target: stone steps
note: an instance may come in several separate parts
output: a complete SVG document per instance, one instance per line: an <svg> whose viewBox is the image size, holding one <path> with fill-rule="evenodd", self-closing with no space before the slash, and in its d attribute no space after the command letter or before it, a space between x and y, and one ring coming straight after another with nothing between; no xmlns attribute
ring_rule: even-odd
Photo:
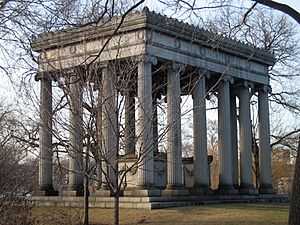
<svg viewBox="0 0 300 225"><path fill-rule="evenodd" d="M200 196L172 196L150 197L120 197L120 208L133 208L156 209L174 207L194 205L224 204L243 203L250 203L259 202L263 203L268 202L288 202L288 198L287 195L283 195L273 194L269 195L265 194L266 195L246 195L224 196L220 195ZM83 207L84 197L53 196L34 196L30 199L34 205L42 206L63 207ZM89 197L89 207L110 208L114 208L114 198L110 197Z"/></svg>

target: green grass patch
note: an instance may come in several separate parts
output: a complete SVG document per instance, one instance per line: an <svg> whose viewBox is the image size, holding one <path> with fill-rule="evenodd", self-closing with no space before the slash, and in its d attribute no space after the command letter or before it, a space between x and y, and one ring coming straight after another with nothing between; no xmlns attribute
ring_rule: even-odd
<svg viewBox="0 0 300 225"><path fill-rule="evenodd" d="M267 225L287 225L288 217L289 204L278 203L262 204L252 203L254 204L229 204L217 205L195 206L165 209L156 210L136 209L120 209L120 224L129 225L137 224L158 225L196 225L200 224L207 225L258 225L262 224ZM82 218L83 213L83 209L65 208L36 207L31 210L33 214L43 225L62 225L66 224L70 225L75 224L77 225ZM113 224L113 209L106 209L92 208L90 211L90 223L96 225ZM46 221L47 217L50 221Z"/></svg>

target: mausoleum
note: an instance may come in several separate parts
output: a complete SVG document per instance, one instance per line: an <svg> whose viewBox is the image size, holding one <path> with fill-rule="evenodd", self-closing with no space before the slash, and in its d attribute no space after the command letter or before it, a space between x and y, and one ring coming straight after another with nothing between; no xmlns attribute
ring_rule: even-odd
<svg viewBox="0 0 300 225"><path fill-rule="evenodd" d="M257 47L242 43L166 16L152 12L146 8L139 12L133 12L124 18L116 17L100 23L42 34L32 40L32 49L39 54L38 69L36 80L40 82L40 132L39 191L34 198L37 203L43 205L81 205L83 184L82 159L84 131L82 114L84 106L83 102L87 76L92 76L94 89L99 92L97 113L98 144L103 152L97 155L99 185L98 190L89 196L91 206L112 207L111 194L106 180L114 180L116 161L119 169L133 168L127 173L121 199L121 206L154 208L201 203L208 201L248 201L281 200L272 186L269 111L268 95L271 91L269 69L275 62L274 55ZM59 85L63 81L68 81L69 117L70 130L68 145L69 161L69 173L68 190L59 196L53 187L52 169L53 153L52 145L53 137L52 127L53 123L52 84ZM207 118L206 101L210 93L216 93L218 105L218 145L220 169L218 189L212 190L210 186L209 164L207 146ZM193 158L183 165L182 152L181 96L192 95L193 123ZM253 180L252 138L250 100L252 95L257 95L259 130L259 188L255 188ZM167 107L166 114L166 151L161 153L158 149L160 139L157 108L159 99L165 99ZM118 156L118 110L117 95L125 96L124 149L124 156ZM182 168L188 168L193 174L187 175Z"/></svg>

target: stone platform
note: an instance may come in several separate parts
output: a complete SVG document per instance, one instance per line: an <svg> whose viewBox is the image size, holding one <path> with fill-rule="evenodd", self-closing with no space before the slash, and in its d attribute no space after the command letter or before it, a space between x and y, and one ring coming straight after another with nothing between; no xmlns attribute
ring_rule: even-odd
<svg viewBox="0 0 300 225"><path fill-rule="evenodd" d="M236 195L232 196L224 195L196 196L171 196L149 197L120 197L120 208L133 208L156 209L196 205L216 204L237 203L271 202L288 202L288 198L287 195L273 194L261 194L257 195ZM33 196L31 199L33 204L37 206L60 207L83 207L84 203L84 197L62 196ZM113 197L95 197L91 196L89 199L89 206L92 208L114 208L114 201Z"/></svg>

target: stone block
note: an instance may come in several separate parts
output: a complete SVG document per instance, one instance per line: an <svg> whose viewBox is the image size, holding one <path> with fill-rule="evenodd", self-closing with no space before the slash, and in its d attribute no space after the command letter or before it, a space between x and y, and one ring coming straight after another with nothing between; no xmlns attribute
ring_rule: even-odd
<svg viewBox="0 0 300 225"><path fill-rule="evenodd" d="M189 194L189 190L187 189L164 189L166 190L162 190L161 193L162 196L187 196Z"/></svg>

